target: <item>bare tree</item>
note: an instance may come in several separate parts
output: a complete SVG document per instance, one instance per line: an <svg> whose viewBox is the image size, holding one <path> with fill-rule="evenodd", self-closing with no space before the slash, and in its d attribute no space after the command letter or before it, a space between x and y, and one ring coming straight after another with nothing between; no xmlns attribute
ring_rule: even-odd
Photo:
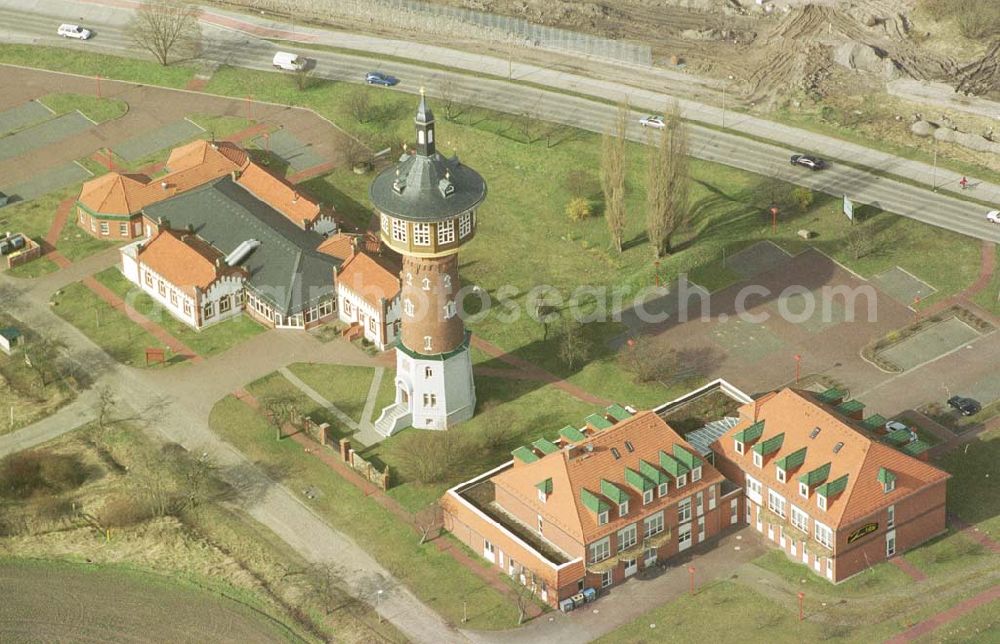
<svg viewBox="0 0 1000 644"><path fill-rule="evenodd" d="M296 86L299 91L304 91L310 88L313 84L313 68L304 64L294 72L294 78Z"/></svg>
<svg viewBox="0 0 1000 644"><path fill-rule="evenodd" d="M262 400L262 408L265 410L268 420L276 432L276 439L280 441L284 437L283 432L284 425L290 422L294 419L296 411L295 400L290 394L276 393Z"/></svg>
<svg viewBox="0 0 1000 644"><path fill-rule="evenodd" d="M678 356L675 350L660 351L654 342L646 339L634 343L630 346L623 348L619 355L619 361L623 369L633 374L637 381L642 383L651 382L657 382L664 384L674 379L679 370Z"/></svg>
<svg viewBox="0 0 1000 644"><path fill-rule="evenodd" d="M862 224L850 227L847 235L845 241L848 248L851 252L854 259L859 259L871 253L876 248L874 229L869 225Z"/></svg>
<svg viewBox="0 0 1000 644"><path fill-rule="evenodd" d="M171 57L184 58L194 57L199 53L202 35L198 19L200 9L196 6L167 0L149 0L141 4L127 27L127 33L135 45L150 52L161 65L167 65Z"/></svg>
<svg viewBox="0 0 1000 644"><path fill-rule="evenodd" d="M523 624L527 617L528 608L532 602L535 589L535 584L532 573L526 569L521 569L526 578L524 584L519 584L515 583L514 596L515 605L518 612L518 624Z"/></svg>
<svg viewBox="0 0 1000 644"><path fill-rule="evenodd" d="M438 94L446 119L452 121L460 117L463 111L457 100L457 88L453 79L449 77L444 80L439 87Z"/></svg>
<svg viewBox="0 0 1000 644"><path fill-rule="evenodd" d="M51 333L45 333L26 346L23 350L26 365L35 372L39 379L41 387L45 388L62 375L62 363L63 353L66 348L66 344L58 335Z"/></svg>
<svg viewBox="0 0 1000 644"><path fill-rule="evenodd" d="M630 107L626 100L619 104L616 119L612 130L604 134L602 142L601 183L605 201L604 213L614 249L621 253L623 249L623 237L626 217L625 206L625 189L626 169L625 150L627 121Z"/></svg>
<svg viewBox="0 0 1000 644"><path fill-rule="evenodd" d="M587 340L583 326L578 322L568 319L564 321L559 340L558 355L563 364L571 371L589 357L590 351L590 346Z"/></svg>
<svg viewBox="0 0 1000 644"><path fill-rule="evenodd" d="M437 502L433 502L415 514L413 520L414 526L420 535L420 544L426 543L435 531L440 531L441 525L441 509Z"/></svg>
<svg viewBox="0 0 1000 644"><path fill-rule="evenodd" d="M685 222L689 213L690 182L686 128L681 119L679 108L675 102L665 111L666 127L660 131L655 146L650 147L650 157L647 166L647 232L656 259L670 253L672 237Z"/></svg>
<svg viewBox="0 0 1000 644"><path fill-rule="evenodd" d="M367 123L373 120L375 115L376 109L372 103L370 93L364 88L356 88L354 92L349 96L347 104L350 114L360 123Z"/></svg>

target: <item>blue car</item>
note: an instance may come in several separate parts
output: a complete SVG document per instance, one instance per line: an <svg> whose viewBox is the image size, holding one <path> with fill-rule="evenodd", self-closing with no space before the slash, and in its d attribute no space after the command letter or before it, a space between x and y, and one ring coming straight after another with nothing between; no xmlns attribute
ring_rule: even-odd
<svg viewBox="0 0 1000 644"><path fill-rule="evenodd" d="M366 83L370 85L380 85L386 87L390 87L398 84L399 80L391 75L375 71L377 72L368 72L365 77Z"/></svg>

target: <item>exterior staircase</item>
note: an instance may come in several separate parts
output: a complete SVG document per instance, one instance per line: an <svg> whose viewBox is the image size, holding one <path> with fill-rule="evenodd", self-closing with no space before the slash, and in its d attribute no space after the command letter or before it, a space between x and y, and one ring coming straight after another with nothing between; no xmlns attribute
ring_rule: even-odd
<svg viewBox="0 0 1000 644"><path fill-rule="evenodd" d="M349 341L353 341L363 336L363 330L359 324L353 323L342 331L342 337Z"/></svg>
<svg viewBox="0 0 1000 644"><path fill-rule="evenodd" d="M374 428L376 432L386 437L388 437L412 424L412 417L408 405L403 403L396 403L384 408L378 419L374 423Z"/></svg>

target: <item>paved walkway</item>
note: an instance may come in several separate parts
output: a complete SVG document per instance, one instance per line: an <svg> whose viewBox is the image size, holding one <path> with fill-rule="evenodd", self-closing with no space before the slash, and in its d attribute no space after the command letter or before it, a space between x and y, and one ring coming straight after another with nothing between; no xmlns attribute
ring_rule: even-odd
<svg viewBox="0 0 1000 644"><path fill-rule="evenodd" d="M927 576L922 571L905 559L905 555L899 554L889 560L891 564L898 568L916 582L920 582L926 580Z"/></svg>
<svg viewBox="0 0 1000 644"><path fill-rule="evenodd" d="M1000 600L1000 586L995 586L952 607L912 627L900 634L886 640L886 644L902 644L913 641L936 630L940 627L961 617L977 608Z"/></svg>

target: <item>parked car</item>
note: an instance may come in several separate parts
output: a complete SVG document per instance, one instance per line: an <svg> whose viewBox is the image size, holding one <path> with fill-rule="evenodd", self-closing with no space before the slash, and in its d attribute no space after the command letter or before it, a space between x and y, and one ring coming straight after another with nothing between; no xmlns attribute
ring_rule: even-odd
<svg viewBox="0 0 1000 644"><path fill-rule="evenodd" d="M996 224L1000 224L1000 210L990 210L986 215L986 219L990 222Z"/></svg>
<svg viewBox="0 0 1000 644"><path fill-rule="evenodd" d="M650 127L658 129L663 129L665 126L665 122L662 116L650 115L649 116L645 116L639 119L639 122L642 127Z"/></svg>
<svg viewBox="0 0 1000 644"><path fill-rule="evenodd" d="M272 63L275 68L288 71L298 71L303 69L306 64L306 59L293 53L279 51L274 55Z"/></svg>
<svg viewBox="0 0 1000 644"><path fill-rule="evenodd" d="M885 424L885 428L888 433L900 430L908 431L909 437L908 443L916 442L919 438L916 432L908 426L901 422L897 421L889 421Z"/></svg>
<svg viewBox="0 0 1000 644"><path fill-rule="evenodd" d="M795 154L790 157L790 161L791 165L796 165L805 167L816 171L826 167L826 163L821 159L816 156Z"/></svg>
<svg viewBox="0 0 1000 644"><path fill-rule="evenodd" d="M90 39L93 33L89 30L78 25L68 24L61 24L57 30L57 34L65 38L74 38L84 40Z"/></svg>
<svg viewBox="0 0 1000 644"><path fill-rule="evenodd" d="M958 396L953 396L947 400L948 405L960 412L964 416L971 416L977 413L981 410L981 404L977 401L970 398Z"/></svg>
<svg viewBox="0 0 1000 644"><path fill-rule="evenodd" d="M396 78L382 72L375 71L366 73L365 80L368 85L378 85L386 87L390 87L398 84L399 80Z"/></svg>

